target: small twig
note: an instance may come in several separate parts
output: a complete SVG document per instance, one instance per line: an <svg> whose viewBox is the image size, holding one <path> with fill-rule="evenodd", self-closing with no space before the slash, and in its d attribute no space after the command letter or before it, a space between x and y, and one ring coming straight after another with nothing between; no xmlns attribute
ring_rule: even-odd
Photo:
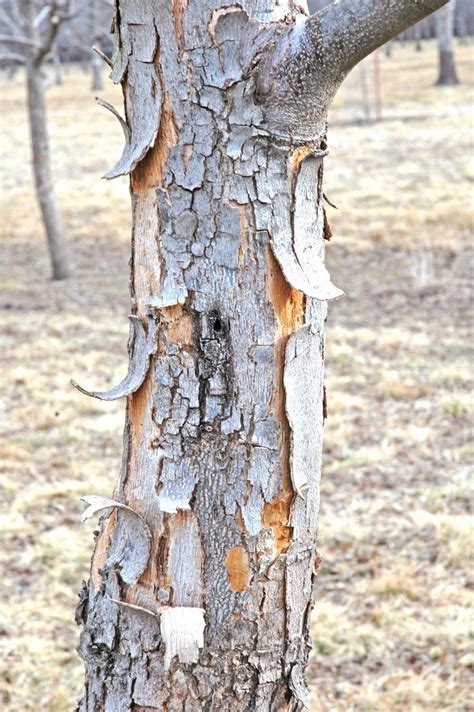
<svg viewBox="0 0 474 712"><path fill-rule="evenodd" d="M105 108L113 114L118 120L122 128L125 138L126 142L130 142L130 131L128 126L125 120L115 108L108 102L100 98L101 97L96 97L96 102L101 106Z"/></svg>
<svg viewBox="0 0 474 712"><path fill-rule="evenodd" d="M113 68L113 63L111 59L97 46L93 45L92 49L107 65L111 68Z"/></svg>
<svg viewBox="0 0 474 712"><path fill-rule="evenodd" d="M19 44L30 46L41 49L42 45L34 40L21 36L2 34L0 34L0 42Z"/></svg>

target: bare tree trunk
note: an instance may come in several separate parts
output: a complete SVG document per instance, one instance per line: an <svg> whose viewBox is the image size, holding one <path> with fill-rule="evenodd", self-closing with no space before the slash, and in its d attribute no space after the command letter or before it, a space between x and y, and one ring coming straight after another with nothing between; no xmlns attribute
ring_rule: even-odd
<svg viewBox="0 0 474 712"><path fill-rule="evenodd" d="M100 57L94 52L92 52L91 61L91 90L95 92L103 89L102 70L102 63ZM97 0L90 0L90 15L91 35L93 39L93 44L98 46L100 39L100 34L98 24Z"/></svg>
<svg viewBox="0 0 474 712"><path fill-rule="evenodd" d="M27 87L27 101L32 153L32 162L37 198L40 207L47 238L52 269L52 277L56 280L65 279L71 275L71 256L66 232L54 192L51 170L50 152L47 125L45 91L42 75L42 70L45 53L40 50L29 57L26 67ZM27 35L32 42L39 42L38 31L34 24L35 14L35 6L31 0L24 0L22 4L23 14Z"/></svg>
<svg viewBox="0 0 474 712"><path fill-rule="evenodd" d="M62 78L62 67L59 49L56 42L52 49L52 56L54 68L55 80L55 85L60 85L63 83Z"/></svg>
<svg viewBox="0 0 474 712"><path fill-rule="evenodd" d="M369 94L368 87L366 67L363 61L359 66L360 75L361 93L365 119L368 123L370 121L371 115Z"/></svg>
<svg viewBox="0 0 474 712"><path fill-rule="evenodd" d="M107 400L127 395L123 462L113 500L90 497L87 515L105 509L93 556L90 581L83 589L76 618L84 625L79 652L85 661L87 681L78 709L82 712L202 712L295 712L308 702L304 674L310 648L309 617L313 605L318 558L315 548L318 517L323 417L323 332L328 300L339 295L324 267L324 238L327 233L322 186L328 108L340 82L357 61L429 10L407 0L408 18L388 0L365 2L366 17L355 18L365 29L365 48L346 34L353 0L342 0L327 13L305 20L282 1L248 0L243 5L213 10L208 0L135 2L119 0L116 17L116 48L113 78L124 87L128 139L122 156L107 178L130 173L133 211L131 290L133 316L129 375L115 390L88 394Z"/></svg>
<svg viewBox="0 0 474 712"><path fill-rule="evenodd" d="M71 257L65 229L55 195L51 174L49 147L46 118L45 91L40 69L29 62L26 69L27 77L28 110L32 151L32 163L37 196L47 237L52 268L52 279L59 280L69 277L71 273Z"/></svg>
<svg viewBox="0 0 474 712"><path fill-rule="evenodd" d="M457 85L459 82L457 75L454 57L454 43L453 36L454 22L455 0L451 0L449 4L438 10L436 17L437 21L437 29L439 60L439 74L436 84L442 86L453 85Z"/></svg>
<svg viewBox="0 0 474 712"><path fill-rule="evenodd" d="M423 50L422 43L422 27L421 23L417 23L413 28L415 40L415 50L419 52Z"/></svg>

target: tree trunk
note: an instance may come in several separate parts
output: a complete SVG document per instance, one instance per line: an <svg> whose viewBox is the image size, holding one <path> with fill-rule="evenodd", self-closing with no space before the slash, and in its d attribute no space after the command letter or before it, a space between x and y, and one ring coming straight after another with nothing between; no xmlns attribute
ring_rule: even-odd
<svg viewBox="0 0 474 712"><path fill-rule="evenodd" d="M62 77L62 68L61 59L57 43L54 43L52 51L52 59L54 68L55 84L58 85L62 85L63 82Z"/></svg>
<svg viewBox="0 0 474 712"><path fill-rule="evenodd" d="M101 59L95 52L91 52L91 90L94 92L99 91L103 89L102 70L102 64ZM100 34L98 24L97 0L90 0L90 15L91 35L93 39L93 44L98 45L100 41Z"/></svg>
<svg viewBox="0 0 474 712"><path fill-rule="evenodd" d="M322 187L328 105L351 64L349 58L325 84L321 71L310 86L312 103L297 91L309 66L308 57L287 51L301 36L297 18L283 1L251 0L214 11L207 0L154 0L147 3L120 0L115 17L116 46L113 79L122 82L126 111L126 147L108 178L130 173L133 213L131 276L132 326L129 376L111 392L88 392L101 399L128 396L122 468L112 500L89 496L86 516L106 509L96 543L89 583L84 585L76 618L84 627L79 648L86 665L86 683L79 712L182 712L296 711L307 701L304 673L310 648L309 619L313 604L318 558L316 551L323 416L323 332L328 300L340 294L324 268L324 236L329 237ZM306 49L317 37L329 40L330 17L324 16L307 26ZM381 44L386 31L380 27L365 54ZM362 49L351 41L347 50L359 61ZM335 9L344 16L351 3L344 0ZM395 35L410 23L392 23ZM343 16L334 20L336 31L343 30Z"/></svg>
<svg viewBox="0 0 474 712"><path fill-rule="evenodd" d="M52 279L59 280L69 277L71 273L71 257L64 225L54 192L50 163L49 142L47 128L45 98L45 91L40 68L29 63L26 70L27 78L28 109L31 141L33 170L37 196L42 216L47 238L52 268Z"/></svg>
<svg viewBox="0 0 474 712"><path fill-rule="evenodd" d="M421 23L417 23L417 25L415 25L413 29L415 41L415 50L418 51L422 51L423 47L422 46L422 27Z"/></svg>
<svg viewBox="0 0 474 712"><path fill-rule="evenodd" d="M438 51L439 55L439 74L436 84L442 86L457 85L459 82L457 75L454 57L454 41L453 37L454 23L455 0L451 0L449 4L438 10L436 18L437 22Z"/></svg>
<svg viewBox="0 0 474 712"><path fill-rule="evenodd" d="M370 122L371 114L370 103L368 85L366 67L363 61L359 66L362 103L366 122Z"/></svg>
<svg viewBox="0 0 474 712"><path fill-rule="evenodd" d="M52 269L52 279L59 280L69 277L71 273L71 256L66 232L56 199L52 180L50 154L46 112L45 89L42 76L43 56L39 62L34 54L29 60L26 67L27 89L27 101L32 153L32 163L37 197L42 216L47 238ZM34 25L34 4L28 1L22 4L28 34L31 39L38 41L38 35Z"/></svg>

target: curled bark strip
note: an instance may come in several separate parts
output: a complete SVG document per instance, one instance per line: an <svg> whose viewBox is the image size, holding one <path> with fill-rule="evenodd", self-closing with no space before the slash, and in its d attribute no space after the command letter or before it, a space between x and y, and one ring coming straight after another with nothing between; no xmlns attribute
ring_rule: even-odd
<svg viewBox="0 0 474 712"><path fill-rule="evenodd" d="M291 183L291 198L290 217L286 216L287 207L284 202L279 207L276 199L270 235L270 243L273 253L281 268L286 279L291 286L308 296L321 301L331 300L343 295L342 290L332 284L329 273L324 265L324 249L319 240L315 240L315 235L322 235L324 227L324 212L319 202L315 198L323 157L324 151L310 153L298 162L295 152L288 166L289 179Z"/></svg>
<svg viewBox="0 0 474 712"><path fill-rule="evenodd" d="M205 626L204 609L187 607L170 607L161 610L161 633L165 646L164 669L168 671L173 657L178 656L180 663L194 663L198 661L200 648L204 647L204 630Z"/></svg>
<svg viewBox="0 0 474 712"><path fill-rule="evenodd" d="M336 299L344 295L344 292L333 284L329 273L322 263L312 270L310 277L300 263L291 245L286 245L282 243L278 243L271 239L270 242L273 253L281 268L286 279L291 286L308 296L321 301Z"/></svg>
<svg viewBox="0 0 474 712"><path fill-rule="evenodd" d="M124 504L103 496L97 495L86 495L80 498L80 499L88 504L88 507L81 516L81 523L93 517L96 513L105 509L114 508L118 508L137 518L141 523L148 538L151 539L151 534L148 526L142 516L130 507Z"/></svg>
<svg viewBox="0 0 474 712"><path fill-rule="evenodd" d="M289 339L285 351L284 383L285 393L285 408L291 431L290 452L290 471L293 488L300 497L304 498L304 494L309 485L309 479L317 469L314 453L314 429L313 414L322 398L322 371L320 363L320 340L318 336L312 333L310 325L299 328Z"/></svg>
<svg viewBox="0 0 474 712"><path fill-rule="evenodd" d="M119 564L121 571L121 578L127 583L133 584L137 581L147 566L150 554L152 536L149 527L141 515L128 506L109 498L97 495L88 495L80 498L90 506L82 513L81 522L85 521L101 511L115 508L123 512L126 522L119 522L115 530L114 539L109 550L108 561L112 564Z"/></svg>
<svg viewBox="0 0 474 712"><path fill-rule="evenodd" d="M289 684L291 690L298 701L306 708L310 708L310 697L309 692L306 686L302 669L300 665L294 664L291 670Z"/></svg>
<svg viewBox="0 0 474 712"><path fill-rule="evenodd" d="M153 63L129 61L127 71L130 102L134 107L133 115L128 116L129 137L126 141L121 157L114 167L105 174L104 178L109 179L124 175L130 174L153 146L157 137L160 121L162 102L162 89ZM148 97L153 97L152 102Z"/></svg>
<svg viewBox="0 0 474 712"><path fill-rule="evenodd" d="M133 353L130 361L127 375L123 381L109 391L90 391L83 388L72 379L71 384L82 393L89 396L103 400L109 401L128 396L132 394L138 390L144 381L149 367L150 359L156 348L156 342L157 324L154 319L149 318L148 332L146 332L139 318L133 315L129 316L132 332L131 336L133 347Z"/></svg>
<svg viewBox="0 0 474 712"><path fill-rule="evenodd" d="M127 124L124 118L120 114L115 107L108 102L99 97L95 98L97 104L105 108L113 114L118 120L122 128L126 142L130 141L130 132Z"/></svg>

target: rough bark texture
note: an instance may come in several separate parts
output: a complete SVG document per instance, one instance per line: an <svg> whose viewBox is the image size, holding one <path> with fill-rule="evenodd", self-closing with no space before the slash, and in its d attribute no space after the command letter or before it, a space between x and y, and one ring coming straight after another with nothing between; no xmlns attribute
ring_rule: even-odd
<svg viewBox="0 0 474 712"><path fill-rule="evenodd" d="M451 0L449 4L439 10L436 15L439 59L439 74L436 84L443 86L455 85L460 82L457 75L454 57L454 22L455 0Z"/></svg>
<svg viewBox="0 0 474 712"><path fill-rule="evenodd" d="M307 700L304 673L310 647L308 622L313 603L318 559L316 552L323 415L323 329L329 298L339 295L324 267L324 238L329 230L324 214L322 184L327 101L298 117L280 86L278 113L274 90L277 53L284 63L304 17L284 2L249 0L240 5L182 0L121 0L117 7L113 79L123 84L127 125L124 153L108 177L130 173L133 210L131 285L133 315L144 325L131 340L129 375L116 391L90 393L98 397L128 394L122 471L112 500L86 500L108 510L97 539L89 581L81 595L77 618L84 626L79 650L86 663L87 681L78 709L82 712L166 711L298 711ZM142 555L147 540L150 547L147 562ZM334 79L320 78L334 89Z"/></svg>
<svg viewBox="0 0 474 712"><path fill-rule="evenodd" d="M32 163L37 197L42 216L47 238L52 269L52 277L57 280L69 277L71 273L71 256L66 231L55 195L52 177L49 141L47 125L45 91L42 74L42 64L47 52L42 51L37 30L34 23L35 13L34 4L29 0L25 0L22 5L26 30L31 41L38 42L40 49L31 53L26 63L27 91L27 101L32 153Z"/></svg>

